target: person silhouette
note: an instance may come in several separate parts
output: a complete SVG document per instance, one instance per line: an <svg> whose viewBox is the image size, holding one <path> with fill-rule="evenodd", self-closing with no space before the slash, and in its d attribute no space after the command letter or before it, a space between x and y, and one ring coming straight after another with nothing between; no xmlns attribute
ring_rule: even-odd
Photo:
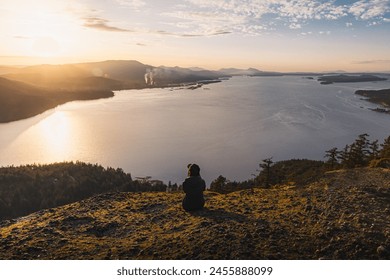
<svg viewBox="0 0 390 280"><path fill-rule="evenodd" d="M205 181L201 178L200 173L200 167L196 164L187 164L188 172L188 176L183 183L183 191L185 192L185 196L182 203L183 209L186 211L192 211L201 210L204 206L205 202L203 194L203 191L205 191L206 187Z"/></svg>

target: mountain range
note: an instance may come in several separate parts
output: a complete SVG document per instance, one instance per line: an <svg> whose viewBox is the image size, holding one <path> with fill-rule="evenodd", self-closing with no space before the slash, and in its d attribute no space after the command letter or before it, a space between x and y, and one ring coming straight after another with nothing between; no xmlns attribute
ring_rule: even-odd
<svg viewBox="0 0 390 280"><path fill-rule="evenodd" d="M139 89L150 87L163 87L202 82L218 81L218 79L227 75L220 72L204 70L194 70L177 67L151 66L132 60L118 60L116 61L109 61L58 65L40 65L24 67L0 67L0 88L0 123L8 122L27 118L41 113L56 106L72 100L84 100L110 97L114 96L112 90Z"/></svg>

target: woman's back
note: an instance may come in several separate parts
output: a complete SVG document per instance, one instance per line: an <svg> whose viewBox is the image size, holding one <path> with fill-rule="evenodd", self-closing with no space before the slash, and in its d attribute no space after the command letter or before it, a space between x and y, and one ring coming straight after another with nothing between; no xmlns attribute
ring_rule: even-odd
<svg viewBox="0 0 390 280"><path fill-rule="evenodd" d="M191 211L198 210L202 209L205 203L203 195L203 191L205 191L206 186L205 181L201 178L199 173L200 169L196 164L192 164L188 166L189 170L188 173L189 177L187 177L183 183L183 190L186 194L182 204L184 209L187 211Z"/></svg>

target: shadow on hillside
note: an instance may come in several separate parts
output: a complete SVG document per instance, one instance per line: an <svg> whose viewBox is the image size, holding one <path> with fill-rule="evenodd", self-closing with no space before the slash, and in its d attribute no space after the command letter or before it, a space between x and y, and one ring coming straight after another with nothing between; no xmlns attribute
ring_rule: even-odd
<svg viewBox="0 0 390 280"><path fill-rule="evenodd" d="M214 220L218 222L227 221L231 221L233 220L237 222L243 222L247 221L247 217L244 215L239 214L231 212L229 212L223 209L208 209L206 206L203 210L195 211L190 213L192 216L208 218Z"/></svg>

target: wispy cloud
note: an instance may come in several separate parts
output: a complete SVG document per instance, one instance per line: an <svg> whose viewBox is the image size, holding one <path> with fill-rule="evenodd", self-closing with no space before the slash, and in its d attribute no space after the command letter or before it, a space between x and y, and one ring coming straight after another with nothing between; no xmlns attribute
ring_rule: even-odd
<svg viewBox="0 0 390 280"><path fill-rule="evenodd" d="M108 23L111 23L107 20L103 18L97 17L87 17L83 18L84 22L83 26L90 28L92 28L104 31L117 32L132 32L132 30L126 29L121 28L113 26Z"/></svg>
<svg viewBox="0 0 390 280"><path fill-rule="evenodd" d="M141 0L115 0L119 5L126 6L137 10L145 6L146 4L147 3Z"/></svg>
<svg viewBox="0 0 390 280"><path fill-rule="evenodd" d="M390 60L366 60L362 61L356 61L352 63L354 64L390 64Z"/></svg>
<svg viewBox="0 0 390 280"><path fill-rule="evenodd" d="M31 39L31 37L25 36L15 35L17 36L13 36L13 38L18 39L24 40Z"/></svg>
<svg viewBox="0 0 390 280"><path fill-rule="evenodd" d="M197 37L204 37L213 36L230 34L232 32L222 30L218 30L205 33L195 33L197 32L191 33L181 33L171 32L163 30L158 30L156 31L150 30L145 32L151 34L156 34L166 36L180 37L184 38Z"/></svg>

